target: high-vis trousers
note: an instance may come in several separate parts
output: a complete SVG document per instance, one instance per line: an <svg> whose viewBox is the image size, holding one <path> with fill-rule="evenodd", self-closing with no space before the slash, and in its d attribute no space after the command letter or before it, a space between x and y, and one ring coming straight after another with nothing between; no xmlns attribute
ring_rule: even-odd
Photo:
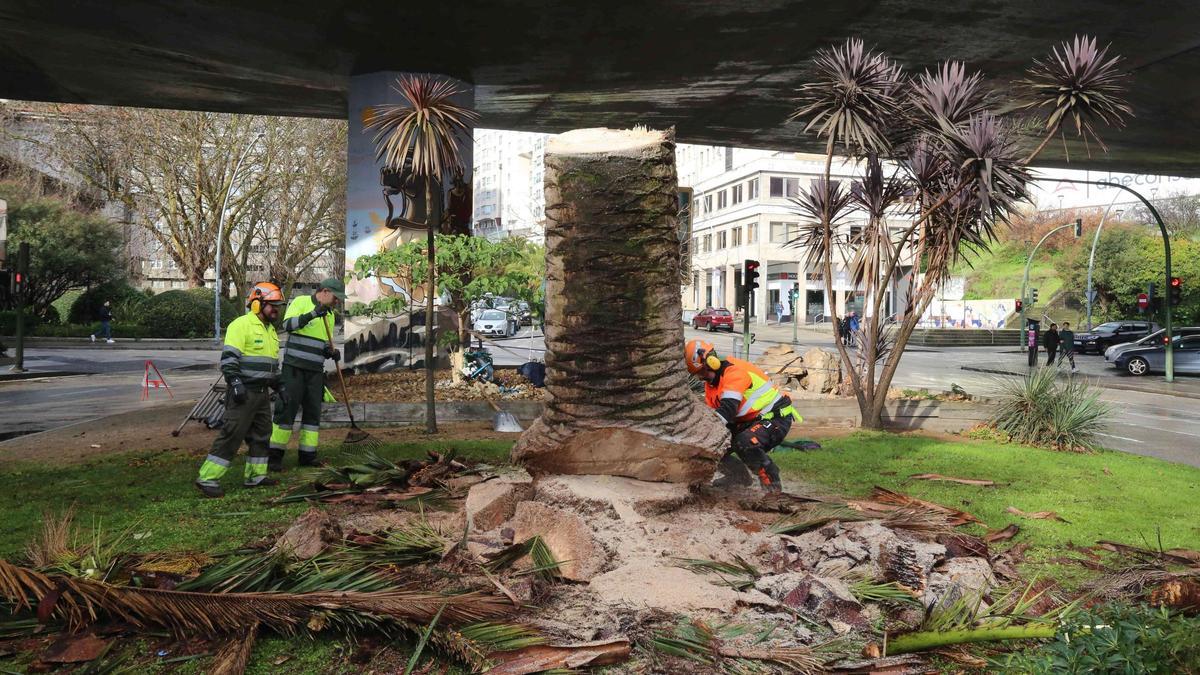
<svg viewBox="0 0 1200 675"><path fill-rule="evenodd" d="M224 422L208 456L200 467L198 479L202 484L217 485L225 474L243 442L248 444L248 453L244 473L245 485L255 485L267 475L268 452L268 441L271 431L271 415L270 392L265 388L248 388L246 402L239 404L234 402L230 393L227 398Z"/></svg>
<svg viewBox="0 0 1200 675"><path fill-rule="evenodd" d="M290 441L297 412L301 412L301 425L299 437L299 456L301 465L315 461L319 439L320 419L325 390L323 370L308 370L284 364L281 373L281 381L289 397L288 405L284 406L280 399L275 402L273 425L270 437L270 456L277 461L281 461Z"/></svg>
<svg viewBox="0 0 1200 675"><path fill-rule="evenodd" d="M786 438L792 423L791 416L783 415L770 420L757 420L737 429L732 438L732 450L759 479L764 488L777 489L781 480L778 468L767 453L776 447Z"/></svg>

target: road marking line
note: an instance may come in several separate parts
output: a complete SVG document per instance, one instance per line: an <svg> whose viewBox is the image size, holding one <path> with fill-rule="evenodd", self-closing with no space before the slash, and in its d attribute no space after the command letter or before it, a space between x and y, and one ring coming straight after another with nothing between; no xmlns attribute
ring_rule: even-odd
<svg viewBox="0 0 1200 675"><path fill-rule="evenodd" d="M1145 442L1137 439L1131 438L1110 434L1105 433L1097 432L1097 435L1112 438L1139 443L1143 443Z"/></svg>
<svg viewBox="0 0 1200 675"><path fill-rule="evenodd" d="M1139 425L1122 422L1117 422L1116 424L1124 426L1129 426L1136 429L1143 430L1148 429L1159 432L1176 434L1199 438L1200 438L1200 434L1193 433L1162 428L1160 427L1150 427Z"/></svg>

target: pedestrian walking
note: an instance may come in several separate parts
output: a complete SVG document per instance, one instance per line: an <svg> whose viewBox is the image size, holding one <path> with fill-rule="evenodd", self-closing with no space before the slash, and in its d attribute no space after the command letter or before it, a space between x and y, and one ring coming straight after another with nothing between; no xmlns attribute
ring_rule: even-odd
<svg viewBox="0 0 1200 675"><path fill-rule="evenodd" d="M1064 321L1061 331L1059 331L1059 335L1061 343L1060 348L1062 353L1059 359L1060 365L1064 359L1069 361L1072 373L1077 373L1077 368L1074 359L1074 335L1069 322Z"/></svg>
<svg viewBox="0 0 1200 675"><path fill-rule="evenodd" d="M226 407L222 426L209 454L201 465L195 486L206 497L219 498L225 495L220 482L244 441L248 444L248 452L244 472L244 487L277 485L279 481L268 476L268 443L271 433L271 389L286 402L287 392L281 386L278 377L279 340L273 324L284 302L284 296L276 284L263 282L255 285L247 298L248 312L230 323L226 331L220 366L227 385Z"/></svg>
<svg viewBox="0 0 1200 675"><path fill-rule="evenodd" d="M321 412L325 388L325 359L333 359L335 367L340 367L340 353L330 346L330 320L328 314L336 302L345 298L345 287L340 279L328 278L321 282L316 293L295 298L288 306L283 323L283 330L287 333L280 379L288 397L276 401L270 442L269 471L281 471L284 456L291 437L297 413L301 412L298 458L298 466L313 466L318 464L317 455Z"/></svg>
<svg viewBox="0 0 1200 675"><path fill-rule="evenodd" d="M777 301L774 306L776 317L777 322L782 323L783 317L783 306L782 302Z"/></svg>
<svg viewBox="0 0 1200 675"><path fill-rule="evenodd" d="M856 312L851 311L847 320L848 336L848 344L853 345L855 341L856 334L860 327L860 320Z"/></svg>
<svg viewBox="0 0 1200 675"><path fill-rule="evenodd" d="M1051 323L1049 328L1043 339L1043 344L1047 352L1047 358L1046 365L1049 366L1053 365L1057 351L1061 342L1061 337L1058 331L1058 327L1057 323Z"/></svg>
<svg viewBox="0 0 1200 675"><path fill-rule="evenodd" d="M98 331L106 343L110 344L116 342L112 339L111 322L113 317L111 307L111 301L106 300L98 310L97 317L100 322L100 330ZM94 332L90 337L92 342L96 342L97 336Z"/></svg>

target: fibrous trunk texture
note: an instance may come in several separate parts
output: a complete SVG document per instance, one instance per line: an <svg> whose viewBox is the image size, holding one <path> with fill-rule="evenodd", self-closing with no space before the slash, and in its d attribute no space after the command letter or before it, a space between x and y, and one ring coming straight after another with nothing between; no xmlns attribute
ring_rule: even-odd
<svg viewBox="0 0 1200 675"><path fill-rule="evenodd" d="M680 264L673 134L665 131L589 129L570 132L550 139L545 155L547 312L545 330L548 399L542 416L523 434L513 450L513 458L534 473L620 475L644 480L696 483L710 478L728 440L728 432L690 389L682 358L684 341L679 282Z"/></svg>

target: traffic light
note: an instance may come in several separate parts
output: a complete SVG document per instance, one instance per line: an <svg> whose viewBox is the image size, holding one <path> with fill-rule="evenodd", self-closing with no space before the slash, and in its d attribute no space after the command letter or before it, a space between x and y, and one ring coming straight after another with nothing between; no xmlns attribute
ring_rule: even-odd
<svg viewBox="0 0 1200 675"><path fill-rule="evenodd" d="M746 300L748 307L749 303L750 295L755 289L759 288L758 280L760 263L756 260L747 259L744 261L743 280L743 296Z"/></svg>
<svg viewBox="0 0 1200 675"><path fill-rule="evenodd" d="M1080 238L1082 235L1082 222L1081 218L1077 218L1075 222L1074 235L1076 238Z"/></svg>
<svg viewBox="0 0 1200 675"><path fill-rule="evenodd" d="M13 271L13 281L12 283L13 295L19 298L23 298L28 282L28 273L30 249L29 244L24 242L19 245L18 251L16 267Z"/></svg>
<svg viewBox="0 0 1200 675"><path fill-rule="evenodd" d="M1023 302L1020 298L1015 301L1015 311L1018 312L1022 311L1023 307Z"/></svg>
<svg viewBox="0 0 1200 675"><path fill-rule="evenodd" d="M1179 307L1182 303L1182 295L1183 285L1181 277L1172 277L1169 281L1169 302L1172 307Z"/></svg>
<svg viewBox="0 0 1200 675"><path fill-rule="evenodd" d="M1030 305L1036 305L1038 300L1038 288L1030 288L1030 294L1029 301Z"/></svg>

